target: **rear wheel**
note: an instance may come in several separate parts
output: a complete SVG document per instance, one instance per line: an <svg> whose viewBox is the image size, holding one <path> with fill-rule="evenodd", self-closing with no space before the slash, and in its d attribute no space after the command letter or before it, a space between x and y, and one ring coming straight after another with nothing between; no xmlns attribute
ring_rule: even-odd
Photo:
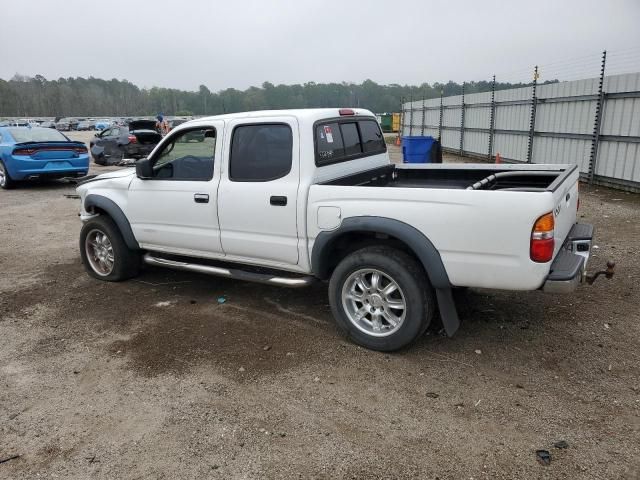
<svg viewBox="0 0 640 480"><path fill-rule="evenodd" d="M0 188L4 189L8 189L12 188L15 184L15 183L11 178L3 162L0 159Z"/></svg>
<svg viewBox="0 0 640 480"><path fill-rule="evenodd" d="M424 333L432 318L435 310L435 300L433 290L424 271L415 259L402 251L387 247L367 247L351 254L341 261L332 274L329 287L329 298L332 311L338 326L353 341L370 349L382 351L392 351L402 348Z"/></svg>
<svg viewBox="0 0 640 480"><path fill-rule="evenodd" d="M80 247L83 264L88 274L97 279L107 281L121 281L137 276L140 270L141 262L141 256L138 252L128 248L116 224L107 216L100 215L88 221L83 225L80 235Z"/></svg>

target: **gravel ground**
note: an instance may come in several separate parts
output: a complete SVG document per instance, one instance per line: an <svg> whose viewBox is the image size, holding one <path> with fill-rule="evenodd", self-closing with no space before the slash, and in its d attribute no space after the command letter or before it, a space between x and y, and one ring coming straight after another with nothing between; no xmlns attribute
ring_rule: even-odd
<svg viewBox="0 0 640 480"><path fill-rule="evenodd" d="M618 264L616 277L579 290L573 296L470 290L461 297L462 328L452 340L431 332L408 349L391 355L371 352L348 343L335 332L324 285L297 291L149 268L138 279L114 285L93 280L83 272L78 253L78 200L63 196L74 193L71 186L49 182L0 193L0 406L0 461L20 455L0 464L0 478L314 478L505 478L640 478L640 293L640 196L601 188L581 187L581 220L596 224L597 246L590 265L594 268L613 258ZM548 450L553 458L547 467L536 460L536 449ZM568 448L553 447L563 439Z"/></svg>

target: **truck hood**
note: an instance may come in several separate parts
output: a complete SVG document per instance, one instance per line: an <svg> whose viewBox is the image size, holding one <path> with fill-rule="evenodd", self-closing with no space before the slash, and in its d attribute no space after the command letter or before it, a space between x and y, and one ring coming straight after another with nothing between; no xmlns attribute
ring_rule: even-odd
<svg viewBox="0 0 640 480"><path fill-rule="evenodd" d="M133 177L135 174L135 169L131 168L124 169L102 174L95 176L89 176L85 177L79 181L77 189L82 188L84 191L91 184L101 181L120 179L127 179L126 182L127 186L132 176Z"/></svg>
<svg viewBox="0 0 640 480"><path fill-rule="evenodd" d="M116 178L127 177L135 175L135 169L129 168L125 169L119 170L105 173L94 176L88 176L82 181L78 184L84 184L95 181Z"/></svg>

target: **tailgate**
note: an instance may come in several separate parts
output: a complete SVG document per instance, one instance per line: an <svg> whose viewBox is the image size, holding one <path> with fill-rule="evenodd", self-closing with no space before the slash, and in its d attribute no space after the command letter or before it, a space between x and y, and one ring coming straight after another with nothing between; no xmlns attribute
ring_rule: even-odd
<svg viewBox="0 0 640 480"><path fill-rule="evenodd" d="M567 175L560 176L557 180L558 184L550 186L553 196L553 211L555 223L554 232L555 247L554 256L558 253L571 229L576 222L577 215L578 197L579 170L576 165Z"/></svg>

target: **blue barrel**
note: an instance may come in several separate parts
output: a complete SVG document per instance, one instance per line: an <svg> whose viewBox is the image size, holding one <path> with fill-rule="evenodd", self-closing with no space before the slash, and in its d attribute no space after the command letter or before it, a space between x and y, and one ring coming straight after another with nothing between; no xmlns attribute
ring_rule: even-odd
<svg viewBox="0 0 640 480"><path fill-rule="evenodd" d="M403 163L431 163L432 153L431 151L436 140L430 136L403 136L402 141Z"/></svg>

